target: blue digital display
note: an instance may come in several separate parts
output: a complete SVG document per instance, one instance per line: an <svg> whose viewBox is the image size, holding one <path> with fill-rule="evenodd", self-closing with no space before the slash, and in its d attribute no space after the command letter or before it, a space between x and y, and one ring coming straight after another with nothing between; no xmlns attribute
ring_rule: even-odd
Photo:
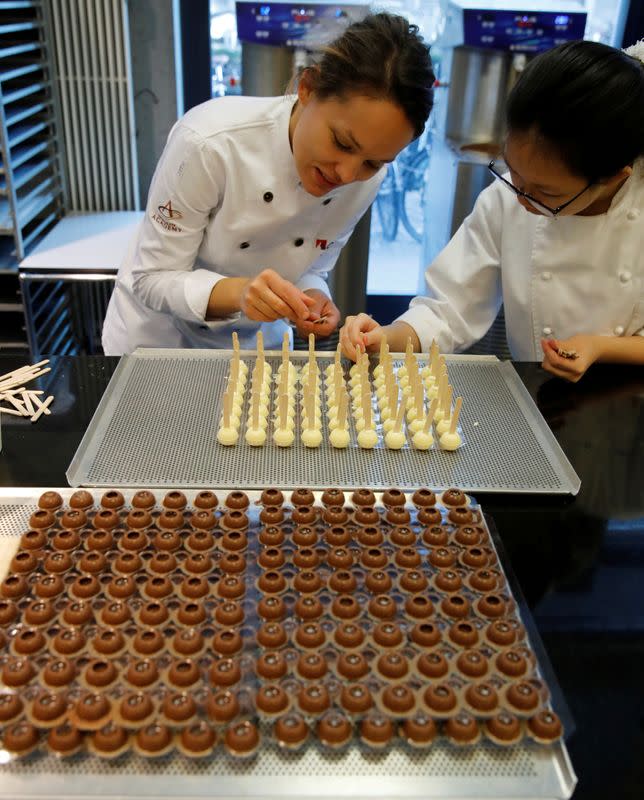
<svg viewBox="0 0 644 800"><path fill-rule="evenodd" d="M465 9L463 13L464 45L517 52L535 53L544 51L564 42L583 38L586 24L586 12L564 14L553 12L537 12Z"/></svg>
<svg viewBox="0 0 644 800"><path fill-rule="evenodd" d="M345 19L352 21L362 19L370 7L365 3L312 4L305 6L300 4L284 3L259 4L251 2L236 2L236 9L238 38L243 42L248 42L279 46L296 46L309 35L314 27L332 21L336 25L338 20Z"/></svg>

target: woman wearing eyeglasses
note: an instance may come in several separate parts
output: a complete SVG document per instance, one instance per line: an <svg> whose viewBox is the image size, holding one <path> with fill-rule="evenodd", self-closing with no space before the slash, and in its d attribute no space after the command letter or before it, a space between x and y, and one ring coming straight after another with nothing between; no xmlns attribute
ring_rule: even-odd
<svg viewBox="0 0 644 800"><path fill-rule="evenodd" d="M403 350L410 336L416 351L426 351L434 338L443 352L463 351L487 333L503 302L508 343L515 360L541 360L545 370L576 382L595 361L644 364L644 41L624 52L595 42L581 41L565 44L538 56L527 67L508 98L506 114L508 132L501 157L488 165L497 180L480 195L472 212L425 273L427 294L413 299L407 312L385 328L364 314L348 318L340 334L344 353L354 359L358 344L374 352L385 334L392 350Z"/></svg>

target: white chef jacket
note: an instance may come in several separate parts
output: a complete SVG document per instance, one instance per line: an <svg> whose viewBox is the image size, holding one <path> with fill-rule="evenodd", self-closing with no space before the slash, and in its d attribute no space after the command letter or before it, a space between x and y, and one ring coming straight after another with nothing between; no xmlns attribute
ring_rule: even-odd
<svg viewBox="0 0 644 800"><path fill-rule="evenodd" d="M400 319L413 327L425 352L435 338L442 352L458 352L467 348L487 333L503 302L508 343L515 360L542 361L541 338L565 339L578 334L625 336L644 335L644 158L635 161L633 172L619 190L606 213L594 216L569 216L550 218L529 213L518 202L516 196L498 181L481 193L472 212L425 273L427 295L414 298Z"/></svg>
<svg viewBox="0 0 644 800"><path fill-rule="evenodd" d="M108 356L130 352L137 347L230 347L232 330L238 330L242 346L251 346L261 325L267 347L278 347L286 327L283 322L260 324L239 313L211 321L204 320L212 287L223 277L254 277L265 268L271 268L302 290L316 288L330 294L325 280L354 227L374 199L385 173L384 168L368 180L339 187L318 198L307 193L301 186L290 145L288 131L294 96L271 98L227 97L206 102L190 110L172 129L151 183L146 214L120 268L103 327L103 348Z"/></svg>

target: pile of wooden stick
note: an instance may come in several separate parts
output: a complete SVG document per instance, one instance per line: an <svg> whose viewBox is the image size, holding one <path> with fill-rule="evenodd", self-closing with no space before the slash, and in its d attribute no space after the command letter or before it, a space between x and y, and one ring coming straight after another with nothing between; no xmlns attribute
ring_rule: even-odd
<svg viewBox="0 0 644 800"><path fill-rule="evenodd" d="M45 393L41 390L30 390L26 388L26 384L38 377L50 371L50 367L44 366L50 362L46 359L36 364L25 366L0 376L0 413L30 418L32 422L36 422L42 414L48 415L52 412L48 409L54 399L53 394L42 400L41 396Z"/></svg>

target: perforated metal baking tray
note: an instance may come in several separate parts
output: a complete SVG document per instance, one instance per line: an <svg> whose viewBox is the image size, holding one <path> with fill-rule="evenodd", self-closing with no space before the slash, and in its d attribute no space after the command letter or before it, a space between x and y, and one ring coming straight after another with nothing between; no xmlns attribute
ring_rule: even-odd
<svg viewBox="0 0 644 800"><path fill-rule="evenodd" d="M329 445L325 427L322 446L312 450L302 445L297 434L294 446L280 449L271 443L259 448L247 446L242 435L237 446L223 447L215 441L221 414L221 402L231 355L229 351L146 349L122 358L66 474L71 486L232 487L260 488L267 485L324 487L332 485L346 488L364 485L375 489L396 486L405 489L421 484L435 487L457 485L471 492L576 494L581 483L511 364L492 357L448 356L449 376L456 395L464 397L461 421L465 444L456 451L418 451L410 447L395 451L382 446L366 451L355 445L356 433L352 428L352 446L340 451ZM318 366L325 368L333 358L327 353L317 353ZM305 361L307 353L290 353L292 362ZM266 353L272 366L279 364L279 354ZM250 363L256 354L250 350L242 354Z"/></svg>
<svg viewBox="0 0 644 800"><path fill-rule="evenodd" d="M370 798L450 798L457 800L484 798L512 798L516 800L563 800L571 797L577 781L563 741L547 747L525 743L512 747L500 747L485 743L462 749L437 741L429 750L414 750L403 745L379 754L356 745L335 754L312 746L295 754L284 752L274 745L263 746L254 758L240 762L220 751L204 760L191 759L175 754L152 760L129 754L113 762L89 756L60 759L50 755L11 761L8 754L0 749L0 798L22 799L47 797L56 800L64 798L190 798L207 797L219 800L276 800L351 798L358 800ZM0 580L6 572L7 565L43 489L10 489L0 489ZM521 609L522 622L529 628L533 649L536 643L528 613ZM67 502L71 489L57 489ZM251 502L260 496L249 491ZM538 658L543 672L543 655ZM126 503L132 494L125 492Z"/></svg>

